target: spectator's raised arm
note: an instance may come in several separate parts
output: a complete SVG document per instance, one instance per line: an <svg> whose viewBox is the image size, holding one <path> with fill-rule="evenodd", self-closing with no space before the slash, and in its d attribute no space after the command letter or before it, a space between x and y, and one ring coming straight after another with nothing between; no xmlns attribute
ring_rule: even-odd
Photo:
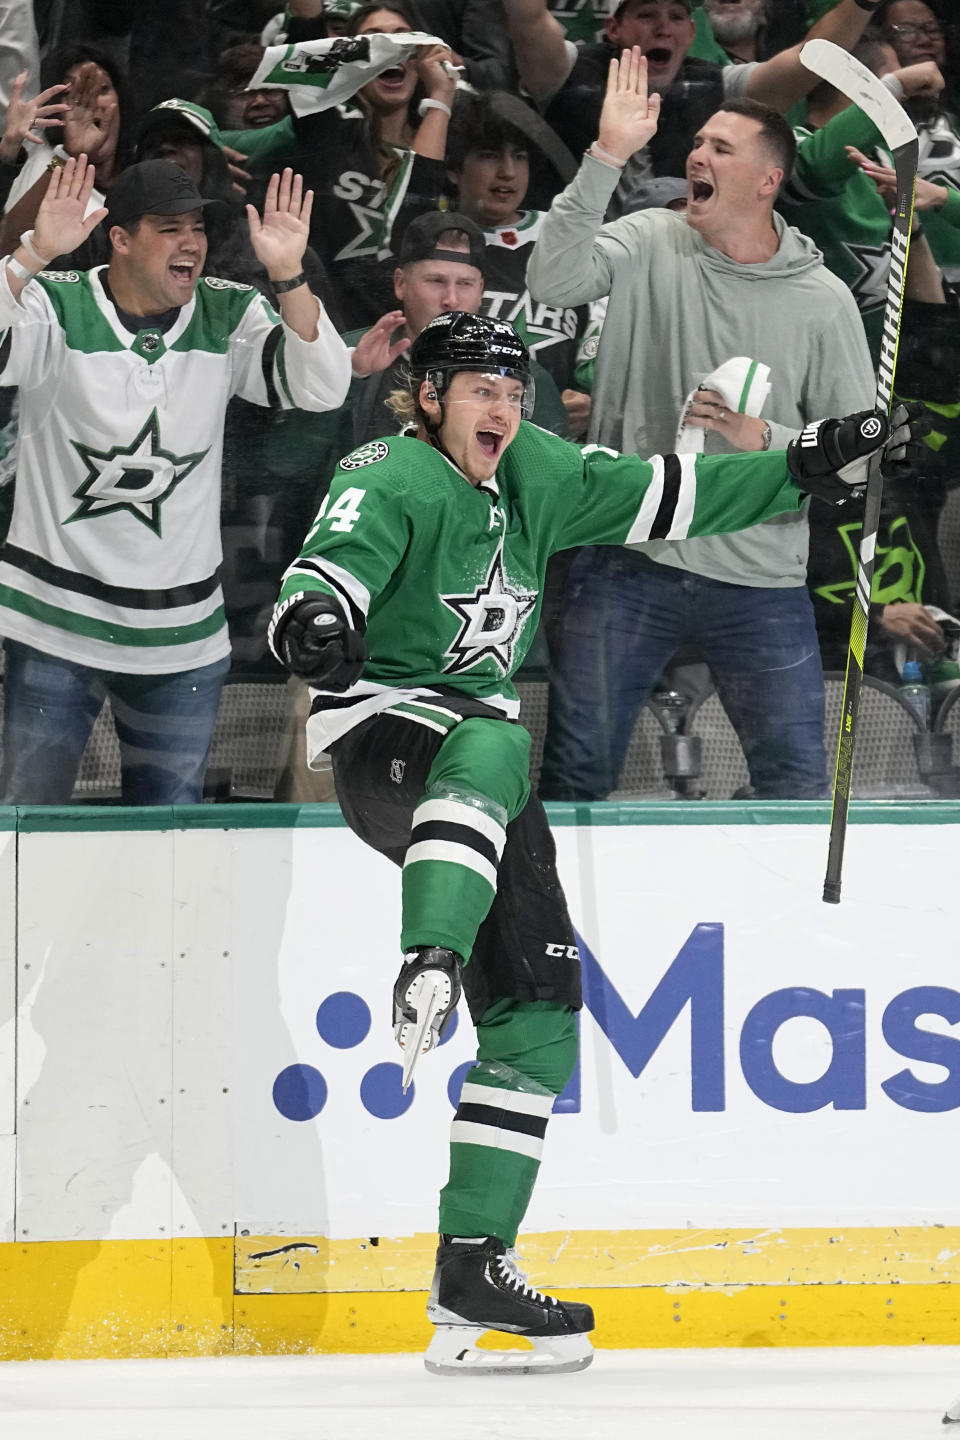
<svg viewBox="0 0 960 1440"><path fill-rule="evenodd" d="M611 62L597 141L590 149L576 177L550 208L529 262L527 280L532 296L552 304L575 305L608 293L612 278L611 252L597 240L606 207L620 176L622 166L635 151L644 147L656 131L660 112L660 95L647 93L647 61L636 46Z"/></svg>
<svg viewBox="0 0 960 1440"><path fill-rule="evenodd" d="M509 32L522 85L536 102L543 102L556 92L565 81L572 67L572 58L562 26L547 8L547 0L504 0Z"/></svg>
<svg viewBox="0 0 960 1440"><path fill-rule="evenodd" d="M749 96L785 113L808 94L819 82L818 77L804 66L799 58L802 45L813 38L823 38L849 50L860 40L881 0L839 0L838 4L828 12L811 28L802 44L783 51L756 66L750 74L747 85Z"/></svg>

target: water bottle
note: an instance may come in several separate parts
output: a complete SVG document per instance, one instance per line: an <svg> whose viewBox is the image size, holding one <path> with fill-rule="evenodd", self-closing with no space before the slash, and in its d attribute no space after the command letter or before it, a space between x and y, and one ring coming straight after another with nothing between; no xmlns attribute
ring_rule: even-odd
<svg viewBox="0 0 960 1440"><path fill-rule="evenodd" d="M914 712L922 730L929 731L931 716L931 694L929 686L925 683L921 666L917 660L906 660L903 665L901 679L900 695Z"/></svg>

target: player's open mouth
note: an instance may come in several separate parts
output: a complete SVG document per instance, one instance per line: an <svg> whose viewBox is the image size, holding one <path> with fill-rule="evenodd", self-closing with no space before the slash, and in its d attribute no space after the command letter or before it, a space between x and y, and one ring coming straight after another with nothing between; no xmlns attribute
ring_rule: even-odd
<svg viewBox="0 0 960 1440"><path fill-rule="evenodd" d="M714 193L714 187L708 182L701 179L692 179L690 183L690 199L692 203L702 203L710 199Z"/></svg>
<svg viewBox="0 0 960 1440"><path fill-rule="evenodd" d="M175 278L185 283L192 281L194 277L194 264L180 263L178 264L171 264L169 268Z"/></svg>
<svg viewBox="0 0 960 1440"><path fill-rule="evenodd" d="M504 436L496 432L481 430L476 435L478 446L485 457L489 459L496 459L500 452Z"/></svg>

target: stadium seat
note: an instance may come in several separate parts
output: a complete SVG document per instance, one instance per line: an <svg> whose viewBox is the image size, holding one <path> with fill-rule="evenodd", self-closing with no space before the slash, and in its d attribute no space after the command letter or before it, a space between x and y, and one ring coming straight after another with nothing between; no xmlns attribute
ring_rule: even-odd
<svg viewBox="0 0 960 1440"><path fill-rule="evenodd" d="M852 794L859 798L932 798L936 793L923 782L917 764L914 736L922 732L912 709L900 696L896 688L880 680L865 677L862 693L857 727ZM832 782L843 697L844 677L841 672L827 672L825 676L826 694L825 736L829 774Z"/></svg>
<svg viewBox="0 0 960 1440"><path fill-rule="evenodd" d="M659 739L663 731L653 711L645 705L633 731L619 787L610 796L610 800L655 799L671 799L676 798L664 775ZM520 719L531 735L531 756L530 769L531 783L535 790L539 779L547 724L549 686L545 678L531 678L514 681L521 703Z"/></svg>
<svg viewBox="0 0 960 1440"><path fill-rule="evenodd" d="M730 800L738 790L749 787L750 779L746 759L740 742L716 692L712 691L690 710L687 729L702 740L701 783L707 799Z"/></svg>
<svg viewBox="0 0 960 1440"><path fill-rule="evenodd" d="M859 798L932 798L936 793L922 781L912 738L921 732L915 716L893 686L867 676L862 691L854 763L853 795ZM715 691L691 713L690 728L703 742L702 781L708 799L728 799L749 785L749 773L742 747ZM826 708L824 730L828 777L832 781L845 676L838 671L825 674Z"/></svg>

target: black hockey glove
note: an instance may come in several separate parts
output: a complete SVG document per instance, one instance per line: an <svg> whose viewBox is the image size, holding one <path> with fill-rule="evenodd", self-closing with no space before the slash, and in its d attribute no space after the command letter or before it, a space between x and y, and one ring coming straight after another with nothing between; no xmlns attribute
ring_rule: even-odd
<svg viewBox="0 0 960 1440"><path fill-rule="evenodd" d="M840 420L830 419L809 423L787 449L788 470L800 489L836 505L861 495L867 483L870 459L882 448L885 472L900 473L909 469L915 444L929 428L929 418L921 405L898 405L890 419L875 411L863 411Z"/></svg>
<svg viewBox="0 0 960 1440"><path fill-rule="evenodd" d="M291 673L317 687L339 693L348 690L359 678L369 653L362 633L348 625L337 602L321 594L312 594L294 599L276 620L270 639L275 654Z"/></svg>

